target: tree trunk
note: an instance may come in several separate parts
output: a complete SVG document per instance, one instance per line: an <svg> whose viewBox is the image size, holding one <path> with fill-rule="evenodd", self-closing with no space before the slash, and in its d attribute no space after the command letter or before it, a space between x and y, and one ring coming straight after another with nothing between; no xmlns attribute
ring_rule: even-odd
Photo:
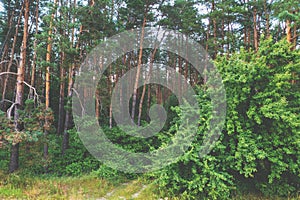
<svg viewBox="0 0 300 200"><path fill-rule="evenodd" d="M15 52L15 49L17 41L18 32L20 24L22 18L23 8L24 10L24 6L23 4L19 15L18 20L16 27L15 34L13 39L13 43L12 45L10 58L7 69L7 70L5 71L10 72L11 66L12 66ZM9 76L7 74L4 79L3 86L2 97L2 101L4 101L5 100L7 84Z"/></svg>
<svg viewBox="0 0 300 200"><path fill-rule="evenodd" d="M63 133L62 150L62 155L65 155L66 150L69 148L69 135L68 131L70 123L71 117L71 109L69 108L67 108L65 114L64 129ZM74 81L75 77L76 63L73 62L72 66L69 68L68 87L68 96L67 94L68 105L71 106L71 99L73 95L73 91ZM71 44L70 48L73 48L74 41L74 37L75 31L73 27L72 32L71 40ZM80 39L79 37L75 48L77 49L75 50L79 49ZM80 27L79 34L80 35L81 35L83 28L82 24ZM76 0L74 0L73 5L74 3L74 7L76 7ZM75 22L75 18L73 17L72 21ZM80 50L80 59L82 55Z"/></svg>
<svg viewBox="0 0 300 200"><path fill-rule="evenodd" d="M27 43L28 31L29 9L29 0L24 0L25 9L24 16L24 26L22 43L20 57L19 65L17 73L18 74L17 79L16 89L15 108L14 118L15 130L16 132L20 131L19 115L18 111L23 103L24 87L23 83L24 81L25 74L26 54ZM11 152L10 156L9 171L11 173L18 169L19 163L18 164L19 156L19 143L15 144L12 144Z"/></svg>
<svg viewBox="0 0 300 200"><path fill-rule="evenodd" d="M264 10L266 17L266 37L269 38L270 36L270 17L267 5L267 0L264 0Z"/></svg>
<svg viewBox="0 0 300 200"><path fill-rule="evenodd" d="M290 20L286 20L286 38L289 43L293 42L290 40L292 39L291 32L291 24Z"/></svg>
<svg viewBox="0 0 300 200"><path fill-rule="evenodd" d="M14 171L18 169L19 165L19 143L16 144L11 146L10 158L9 169L9 173L13 173Z"/></svg>
<svg viewBox="0 0 300 200"><path fill-rule="evenodd" d="M206 49L205 47L206 53L206 58L204 59L208 60L208 53L209 47L210 31L210 27L211 21L209 18L208 30L207 28L206 37ZM206 63L208 62L205 62L205 64L203 70L203 82L206 83L207 81L207 77L206 73L207 69L207 65Z"/></svg>
<svg viewBox="0 0 300 200"><path fill-rule="evenodd" d="M227 57L229 57L231 51L230 50L230 46L231 48L230 43L231 43L229 38L227 41L227 49L228 47ZM231 36L230 22L228 22L228 28L227 26L228 31L228 35Z"/></svg>
<svg viewBox="0 0 300 200"><path fill-rule="evenodd" d="M111 81L112 75L112 67L110 64L109 69L109 73L107 78L107 82L109 91L109 96L111 99L112 93L112 79ZM109 126L111 130L112 127L112 100L110 101L109 112Z"/></svg>
<svg viewBox="0 0 300 200"><path fill-rule="evenodd" d="M247 27L244 27L244 43L246 47L247 44Z"/></svg>
<svg viewBox="0 0 300 200"><path fill-rule="evenodd" d="M2 44L0 55L1 55L1 62L5 61L6 60L8 56L9 46L10 43L8 42L11 38L11 32L13 24L14 15L15 11L13 10L11 14L10 9L7 10L8 24L8 30L5 38ZM0 69L2 69L1 71L5 71L7 70L3 70L3 63L1 64L0 65ZM8 3L8 6L10 6L10 0Z"/></svg>
<svg viewBox="0 0 300 200"><path fill-rule="evenodd" d="M65 49L63 49L60 54L60 85L59 100L58 119L57 129L57 133L58 135L62 134L64 121L64 108L65 90ZM60 33L64 39L66 37L66 33L65 26L61 25L60 29ZM61 0L60 2L61 6L65 6L64 1L65 0ZM62 12L61 11L60 20L61 21L63 20L62 17L64 13ZM63 44L61 43L60 45L62 46Z"/></svg>
<svg viewBox="0 0 300 200"><path fill-rule="evenodd" d="M63 138L62 149L62 155L64 155L66 150L69 148L69 135L68 131L71 118L71 111L69 107L67 110L66 108L66 114L64 128ZM68 94L67 98L69 102L69 106L70 106L70 102L73 94L73 89L75 73L75 64L74 63L70 69L69 68L69 73L68 90Z"/></svg>
<svg viewBox="0 0 300 200"><path fill-rule="evenodd" d="M298 24L294 23L293 32L293 50L295 50L297 46L297 38L298 40L297 31L297 25Z"/></svg>
<svg viewBox="0 0 300 200"><path fill-rule="evenodd" d="M137 97L138 82L139 80L141 68L142 62L143 46L145 26L146 26L146 22L147 8L145 13L142 26L140 42L139 54L138 61L137 71L135 79L134 89L133 93L132 108L131 116L132 118L132 122L134 122L135 114L135 109Z"/></svg>
<svg viewBox="0 0 300 200"><path fill-rule="evenodd" d="M37 39L35 38L33 47L34 49L33 59L32 63L31 76L31 84L34 88L35 84L35 74L36 66L37 54L36 50L37 46ZM39 22L39 0L37 0L36 3L35 18L35 32L36 36L38 34ZM29 98L32 99L34 98L34 92L32 88L30 88Z"/></svg>
<svg viewBox="0 0 300 200"><path fill-rule="evenodd" d="M258 39L257 24L257 10L256 5L254 5L253 10L253 26L254 40L254 44L255 50L257 53L258 49ZM256 4L256 0L254 0L254 4Z"/></svg>
<svg viewBox="0 0 300 200"><path fill-rule="evenodd" d="M145 82L143 86L142 94L141 97L139 105L138 123L138 126L142 125L141 124L142 108L145 95L147 82L150 80L151 76L152 70L154 59L155 53L156 55L157 47L155 47L151 55L150 61L149 72Z"/></svg>
<svg viewBox="0 0 300 200"><path fill-rule="evenodd" d="M55 12L56 11L53 11L50 21L48 34L47 45L46 62L48 65L46 68L46 72L45 95L45 108L47 111L50 107L50 68L49 64L51 61L52 42L52 33L53 23ZM48 133L49 122L46 117L45 124L44 136L46 140L44 144L44 158L47 162L48 158L48 143L47 139ZM57 1L58 0L54 0L54 7L56 7ZM46 167L47 169L47 166Z"/></svg>
<svg viewBox="0 0 300 200"><path fill-rule="evenodd" d="M213 20L213 39L214 49L213 58L216 58L217 53L218 49L217 44L217 26L216 17L214 17ZM212 3L212 10L214 13L215 9L215 1L213 0Z"/></svg>
<svg viewBox="0 0 300 200"><path fill-rule="evenodd" d="M189 64L188 60L185 60L184 76L185 80L184 85L184 90L186 91L188 87L188 78ZM185 44L186 48L186 58L188 58L188 39L186 39L186 46Z"/></svg>
<svg viewBox="0 0 300 200"><path fill-rule="evenodd" d="M224 53L224 47L225 41L224 43L225 39L225 25L224 18L222 18L221 29L222 41L221 48Z"/></svg>
<svg viewBox="0 0 300 200"><path fill-rule="evenodd" d="M182 70L182 62L183 64L182 59L182 57L179 56L178 59L178 79L177 77L178 83L177 87L178 89L178 95L181 96L182 96L182 84L181 80Z"/></svg>
<svg viewBox="0 0 300 200"><path fill-rule="evenodd" d="M65 53L63 52L61 52L60 73L60 88L59 103L58 120L57 130L57 134L61 134L63 129L64 115L64 107L65 85L65 71L64 67Z"/></svg>
<svg viewBox="0 0 300 200"><path fill-rule="evenodd" d="M293 46L292 50L296 50L298 36L297 38L297 25L298 24L294 23L293 32ZM292 83L292 84L296 84L296 72L292 72L292 78L293 76Z"/></svg>
<svg viewBox="0 0 300 200"><path fill-rule="evenodd" d="M157 86L156 89L156 96L157 104L161 105L162 103L162 89L160 84L155 85ZM161 77L159 73L159 67L157 67L157 76L156 74L158 81L159 84L160 80ZM180 85L179 90L180 88L179 92L180 94L181 90L181 84L178 85ZM180 56L179 58L181 58ZM160 116L159 114L158 116Z"/></svg>
<svg viewBox="0 0 300 200"><path fill-rule="evenodd" d="M0 53L1 57L1 61L4 61L8 55L8 51L11 38L11 30L12 30L14 25L13 23L14 21L15 9L7 9L7 13L8 29L6 36L2 44L1 50ZM7 7L10 8L11 6L11 0L8 0L7 3ZM20 16L22 14L23 8L22 8L20 12ZM2 70L2 63L1 65L0 64Z"/></svg>
<svg viewBox="0 0 300 200"><path fill-rule="evenodd" d="M94 107L96 107L95 110L96 108L95 114L97 119L101 118L100 117L100 111L101 103L100 92L99 83L97 83L97 85L95 95L96 106ZM103 59L101 56L100 61L101 59L100 64L100 71L104 70L103 69Z"/></svg>

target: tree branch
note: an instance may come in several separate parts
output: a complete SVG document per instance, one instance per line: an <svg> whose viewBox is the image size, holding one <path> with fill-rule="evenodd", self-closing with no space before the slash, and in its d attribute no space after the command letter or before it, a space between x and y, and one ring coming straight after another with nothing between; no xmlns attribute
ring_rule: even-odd
<svg viewBox="0 0 300 200"><path fill-rule="evenodd" d="M11 101L6 99L4 99L0 101L0 104L4 102L7 102L12 104L15 103Z"/></svg>
<svg viewBox="0 0 300 200"><path fill-rule="evenodd" d="M79 100L82 111L82 117L84 115L85 111L84 107L80 99L80 95L79 94L74 87L73 89L72 87L73 92L74 91L77 96Z"/></svg>
<svg viewBox="0 0 300 200"><path fill-rule="evenodd" d="M39 102L39 96L36 91L36 89L25 81L22 82L28 87L34 91L34 102L36 100L35 97L37 97L37 102ZM13 72L2 72L1 74L0 72L0 76L8 74L13 75L19 76L18 75L20 74Z"/></svg>
<svg viewBox="0 0 300 200"><path fill-rule="evenodd" d="M8 60L3 60L5 61L1 61L0 64L11 62Z"/></svg>
<svg viewBox="0 0 300 200"><path fill-rule="evenodd" d="M10 119L11 119L11 113L12 111L15 106L16 105L19 103L13 103L9 109L7 111L7 118Z"/></svg>
<svg viewBox="0 0 300 200"><path fill-rule="evenodd" d="M36 99L35 97L37 97L37 102L39 103L39 95L37 93L35 88L29 84L27 82L23 81L24 84L34 91L34 102Z"/></svg>
<svg viewBox="0 0 300 200"><path fill-rule="evenodd" d="M2 72L1 74L0 72L0 76L9 74L12 75L16 75L17 77L18 73L12 72Z"/></svg>

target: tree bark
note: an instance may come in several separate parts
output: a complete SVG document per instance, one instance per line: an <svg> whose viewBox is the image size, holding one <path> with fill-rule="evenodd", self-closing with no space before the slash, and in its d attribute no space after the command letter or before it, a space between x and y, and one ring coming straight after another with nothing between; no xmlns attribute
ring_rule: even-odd
<svg viewBox="0 0 300 200"><path fill-rule="evenodd" d="M291 24L290 20L286 20L286 38L289 43L293 42L292 41L291 38L292 40L291 29Z"/></svg>
<svg viewBox="0 0 300 200"><path fill-rule="evenodd" d="M293 50L295 50L297 46L297 42L298 38L297 33L297 25L298 24L294 23L293 32Z"/></svg>

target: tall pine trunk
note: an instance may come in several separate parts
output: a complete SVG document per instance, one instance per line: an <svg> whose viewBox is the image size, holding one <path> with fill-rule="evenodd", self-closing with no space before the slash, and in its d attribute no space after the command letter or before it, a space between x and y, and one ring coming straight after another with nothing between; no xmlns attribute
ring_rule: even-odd
<svg viewBox="0 0 300 200"><path fill-rule="evenodd" d="M254 5L253 10L253 30L254 36L253 34L254 38L254 46L256 53L258 50L258 38L257 23L257 10L256 5ZM256 4L256 0L254 0L254 4Z"/></svg>
<svg viewBox="0 0 300 200"><path fill-rule="evenodd" d="M15 109L14 118L15 130L16 132L20 131L21 127L21 125L19 121L19 111L20 107L23 103L24 87L25 67L26 63L26 55L27 43L28 31L29 9L29 0L24 0L25 9L24 12L24 26L22 44L21 48L20 59L17 74L18 74L17 79L16 88ZM12 144L10 158L9 168L9 172L11 173L18 169L19 165L19 143L15 143L17 144Z"/></svg>
<svg viewBox="0 0 300 200"><path fill-rule="evenodd" d="M36 50L37 46L37 38L35 38L33 46L34 50L33 58L32 62L31 75L31 84L34 88L35 84L35 74L36 68L37 52ZM39 22L39 0L36 1L35 19L35 32L36 36L38 34ZM34 98L34 93L33 88L30 88L29 98L32 99Z"/></svg>
<svg viewBox="0 0 300 200"><path fill-rule="evenodd" d="M19 30L20 23L22 18L22 14L24 9L24 5L22 5L22 8L21 8L17 23L12 45L10 58L6 72L10 72L11 68L13 64L13 62L17 41ZM7 74L4 78L3 87L2 95L2 99L3 103L6 97L6 94L7 84L9 76Z"/></svg>
<svg viewBox="0 0 300 200"><path fill-rule="evenodd" d="M286 38L289 43L291 43L292 39L291 27L291 23L290 20L286 20Z"/></svg>
<svg viewBox="0 0 300 200"><path fill-rule="evenodd" d="M113 87L112 84L112 80L111 80L113 76L112 73L112 67L110 64L109 69L109 73L107 79L108 88L109 92L109 96L111 99ZM112 126L113 120L112 118L113 117L112 113L113 115L112 110L112 102L110 99L109 112L109 126L111 130Z"/></svg>
<svg viewBox="0 0 300 200"><path fill-rule="evenodd" d="M140 75L141 67L142 63L143 45L144 37L144 33L146 24L147 8L144 14L144 17L142 27L141 33L139 53L138 60L137 72L136 74L134 88L133 94L132 107L131 118L132 116L132 122L134 122L135 114L135 109L137 98L138 83Z"/></svg>
<svg viewBox="0 0 300 200"><path fill-rule="evenodd" d="M50 73L50 67L49 63L51 62L52 42L53 22L55 14L55 11L52 11L49 27L47 43L46 64L47 62L48 66L46 68L46 72L45 95L45 108L47 111L50 107L50 78L51 80ZM44 144L44 158L47 162L48 158L48 141L47 141L49 122L46 116L45 125L44 136L46 140ZM57 0L54 0L54 7L56 11L56 8Z"/></svg>
<svg viewBox="0 0 300 200"><path fill-rule="evenodd" d="M293 50L295 50L297 46L298 35L297 34L297 25L298 24L294 23L293 32Z"/></svg>
<svg viewBox="0 0 300 200"><path fill-rule="evenodd" d="M71 108L67 108L69 109L66 109L65 121L64 128L63 136L62 149L62 155L64 155L66 151L69 147L69 133L68 133L71 117ZM72 106L70 105L71 99L73 95L73 89L75 74L75 64L73 64L71 68L70 66L69 72L68 89L68 93L67 97L68 101L68 107Z"/></svg>
<svg viewBox="0 0 300 200"><path fill-rule="evenodd" d="M68 132L71 120L71 108L68 108L65 113L65 117L63 134L62 149L62 155L65 155L66 150L69 148L69 134ZM69 107L71 106L71 99L73 95L73 89L75 77L76 64L74 61L73 63L69 69L68 84L67 94L68 106ZM71 45L70 49L71 48L73 48L75 35L75 28L72 28ZM75 49L78 50L79 48L80 42L80 38L79 36ZM79 35L81 35L83 30L83 26L82 25L80 26ZM75 4L72 6L76 7L76 0L74 0L73 4ZM72 20L74 24L75 23L75 19L74 16ZM80 51L80 59L82 55L81 56L82 51Z"/></svg>
<svg viewBox="0 0 300 200"><path fill-rule="evenodd" d="M269 38L270 36L270 16L267 5L267 0L264 0L264 10L266 18L266 37Z"/></svg>
<svg viewBox="0 0 300 200"><path fill-rule="evenodd" d="M215 58L217 54L218 47L217 46L217 26L216 17L213 17L213 39L214 49L213 58ZM212 10L214 13L215 9L215 1L213 0L212 3Z"/></svg>
<svg viewBox="0 0 300 200"><path fill-rule="evenodd" d="M61 134L63 129L64 115L64 107L65 85L65 71L64 67L65 53L63 52L61 52L60 71L60 84L59 101L59 106L58 117L57 134Z"/></svg>
<svg viewBox="0 0 300 200"><path fill-rule="evenodd" d="M155 47L151 55L150 61L149 72L145 82L143 86L142 94L141 97L139 105L138 122L138 126L142 125L141 124L142 108L143 104L146 91L147 82L151 79L152 70L154 59L155 53L156 55L157 47Z"/></svg>

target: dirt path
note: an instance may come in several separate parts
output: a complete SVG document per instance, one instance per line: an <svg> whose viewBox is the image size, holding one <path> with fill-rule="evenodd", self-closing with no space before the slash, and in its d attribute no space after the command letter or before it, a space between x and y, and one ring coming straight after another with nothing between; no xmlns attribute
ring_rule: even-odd
<svg viewBox="0 0 300 200"><path fill-rule="evenodd" d="M110 200L112 198L116 199L117 198L121 200L126 200L126 197L125 197L121 195L116 194L121 192L119 191L125 190L129 190L127 189L134 186L135 187L136 187L134 182L126 182L128 183L123 183L120 187L116 188L109 192L103 197L96 199L97 200ZM131 197L128 199L134 199L138 198L142 191L143 192L147 187L148 186L143 184L141 188L137 191L128 194L127 192L126 196L130 195Z"/></svg>

